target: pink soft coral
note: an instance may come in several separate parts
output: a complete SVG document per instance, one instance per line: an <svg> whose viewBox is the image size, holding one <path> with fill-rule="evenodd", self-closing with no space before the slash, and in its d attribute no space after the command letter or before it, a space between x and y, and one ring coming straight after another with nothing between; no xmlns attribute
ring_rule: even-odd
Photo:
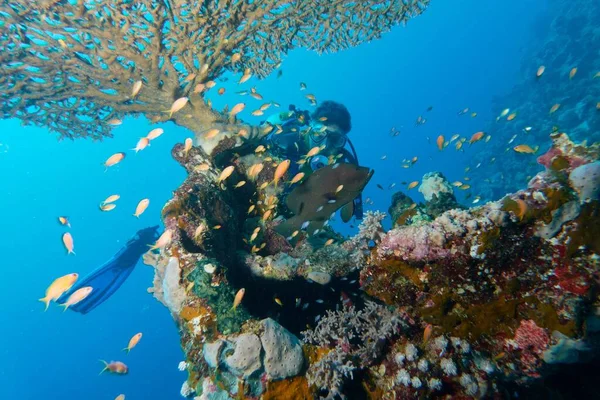
<svg viewBox="0 0 600 400"><path fill-rule="evenodd" d="M537 371L540 363L543 352L547 349L550 341L550 338L545 329L538 326L536 324L533 320L522 320L519 327L515 333L514 341L518 346L521 351L521 355L520 360L525 371L529 375L534 377L538 375Z"/></svg>
<svg viewBox="0 0 600 400"><path fill-rule="evenodd" d="M431 225L423 225L419 226L411 226L398 228L390 231L383 238L378 248L378 256L388 256L392 254L403 259L405 261L430 262L445 258L450 255L450 251L444 248L446 240L444 231L437 228Z"/></svg>

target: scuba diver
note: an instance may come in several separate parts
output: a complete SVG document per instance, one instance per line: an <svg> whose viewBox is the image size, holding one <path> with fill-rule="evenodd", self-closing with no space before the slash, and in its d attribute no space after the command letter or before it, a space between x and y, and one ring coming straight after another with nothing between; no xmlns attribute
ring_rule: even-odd
<svg viewBox="0 0 600 400"><path fill-rule="evenodd" d="M149 247L158 239L158 226L140 229L114 256L94 271L71 287L72 288L57 299L57 304L64 304L72 293L83 287L91 287L92 290L89 295L79 302L69 307L68 309L84 314L89 312L108 299L125 281L129 276L137 264L142 255L149 251Z"/></svg>
<svg viewBox="0 0 600 400"><path fill-rule="evenodd" d="M281 157L292 161L289 171L292 176L299 172L304 172L306 177L322 167L338 162L347 163L358 166L358 158L353 145L347 136L351 129L351 117L346 107L339 103L332 101L323 101L312 114L305 110L299 110L293 105L289 105L289 111L276 114L268 118L262 125L268 124L278 128L262 138L262 143L269 146L272 152ZM342 214L342 219L346 222L353 216L359 220L363 218L362 198L360 193L352 202L348 212ZM312 149L317 146L321 148L318 155L312 157L308 163L301 163L302 158Z"/></svg>

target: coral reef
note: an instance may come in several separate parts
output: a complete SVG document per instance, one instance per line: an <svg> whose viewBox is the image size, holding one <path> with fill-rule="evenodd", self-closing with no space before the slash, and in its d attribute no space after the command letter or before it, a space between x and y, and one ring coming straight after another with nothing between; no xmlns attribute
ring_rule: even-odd
<svg viewBox="0 0 600 400"><path fill-rule="evenodd" d="M172 231L172 240L156 254L148 252L143 261L156 267L153 294L171 310L179 327L189 376L184 391L203 399L256 398L312 398L361 397L382 399L450 396L456 398L482 398L536 382L566 364L578 364L597 355L600 342L598 284L600 203L592 194L598 190L595 168L599 146L573 143L565 133L552 134L553 147L538 160L547 168L531 179L527 188L475 208L446 210L437 216L429 214L427 204L417 205L401 194L392 208L395 213L416 212L386 233L381 225L385 213L367 212L357 235L345 240L327 226L313 234L303 231L285 239L273 229L277 218L259 218L246 211L248 203L276 215L290 215L275 192L253 188L230 190L237 180L252 181L246 174L258 160L240 153L221 162L234 167L230 179L214 184L220 170L201 148L193 147L186 156L177 145L172 154L188 171L188 177L163 209L164 226ZM429 178L446 188L438 173ZM237 307L231 307L243 287ZM270 180L258 173L257 182ZM432 194L429 203L440 197ZM196 168L206 163L210 168Z"/></svg>
<svg viewBox="0 0 600 400"><path fill-rule="evenodd" d="M424 11L430 1L402 2L369 0L348 5L346 1L298 1L264 0L250 2L159 1L151 0L107 3L95 0L85 2L16 0L0 5L1 44L4 50L0 56L0 62L4 67L0 73L1 118L20 118L24 123L45 126L66 138L87 137L99 139L110 134L112 128L127 115L144 115L154 122L170 119L200 135L215 125L222 131L238 132L240 127L228 129L228 110L216 111L202 97L226 71L264 77L280 64L283 55L296 46L321 52L342 50L377 38L396 24L404 23ZM189 104L179 112L164 113L176 99L186 97ZM219 145L209 143L209 153Z"/></svg>

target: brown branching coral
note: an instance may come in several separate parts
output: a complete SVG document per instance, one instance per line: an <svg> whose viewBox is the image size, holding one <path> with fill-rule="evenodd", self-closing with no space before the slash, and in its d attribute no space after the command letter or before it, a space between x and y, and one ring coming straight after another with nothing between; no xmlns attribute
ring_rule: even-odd
<svg viewBox="0 0 600 400"><path fill-rule="evenodd" d="M109 1L89 0L74 2L66 0L44 1L16 0L0 4L0 66L0 105L2 118L20 118L24 123L47 127L67 138L90 137L96 140L109 135L112 127L109 120L129 115L144 115L154 122L171 118L164 112L175 99L185 96L190 98L189 106L172 116L176 123L196 131L213 123L225 123L228 119L225 114L212 110L202 99L200 85L215 79L227 71L246 72L263 78L280 63L283 55L295 47L305 47L320 52L337 51L375 39L398 23L404 23L424 10L430 0L367 0L363 1L333 0L183 1L175 0ZM140 80L143 84L141 90L133 96L132 86Z"/></svg>

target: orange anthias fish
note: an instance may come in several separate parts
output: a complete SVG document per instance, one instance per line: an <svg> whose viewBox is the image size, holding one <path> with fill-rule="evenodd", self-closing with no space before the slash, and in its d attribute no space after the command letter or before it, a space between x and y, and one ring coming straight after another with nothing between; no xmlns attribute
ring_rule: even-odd
<svg viewBox="0 0 600 400"><path fill-rule="evenodd" d="M431 336L433 327L431 324L427 324L424 330L423 335L423 344L426 344L429 340Z"/></svg>
<svg viewBox="0 0 600 400"><path fill-rule="evenodd" d="M238 307L242 300L244 296L245 292L245 288L242 288L236 293L233 304L232 309L234 310Z"/></svg>
<svg viewBox="0 0 600 400"><path fill-rule="evenodd" d="M558 104L554 104L551 108L549 112L551 114L555 113L560 107L560 104L556 103Z"/></svg>
<svg viewBox="0 0 600 400"><path fill-rule="evenodd" d="M576 74L578 69L576 68L578 67L575 67L571 69L569 74L569 78L572 79L573 79Z"/></svg>
<svg viewBox="0 0 600 400"><path fill-rule="evenodd" d="M410 190L416 187L417 185L418 187L419 181L414 181L410 183L407 188L409 189L407 190Z"/></svg>
<svg viewBox="0 0 600 400"><path fill-rule="evenodd" d="M186 138L184 142L184 147L183 151L186 158L193 145L193 142L191 138Z"/></svg>
<svg viewBox="0 0 600 400"><path fill-rule="evenodd" d="M290 184L294 184L298 182L304 178L305 174L306 173L300 172L299 172L291 179Z"/></svg>
<svg viewBox="0 0 600 400"><path fill-rule="evenodd" d="M134 216L139 218L139 217L147 208L149 204L149 199L142 199L138 204L135 211Z"/></svg>
<svg viewBox="0 0 600 400"><path fill-rule="evenodd" d="M150 250L161 249L171 243L173 231L169 229L166 229L161 235L155 244L150 247Z"/></svg>
<svg viewBox="0 0 600 400"><path fill-rule="evenodd" d="M522 145L518 145L513 148L514 150L515 151L519 153L530 154L534 154L538 150L538 146L537 146L534 148L533 148L526 144L520 144Z"/></svg>
<svg viewBox="0 0 600 400"><path fill-rule="evenodd" d="M217 180L217 184L227 179L233 172L235 168L235 167L231 165L225 168L224 168Z"/></svg>
<svg viewBox="0 0 600 400"><path fill-rule="evenodd" d="M443 135L439 135L436 142L437 142L437 146L440 151L442 151L444 147L444 144L445 140Z"/></svg>
<svg viewBox="0 0 600 400"><path fill-rule="evenodd" d="M123 394L118 395L115 399L116 400L125 400L125 395Z"/></svg>
<svg viewBox="0 0 600 400"><path fill-rule="evenodd" d="M472 144L476 142L481 140L484 137L485 133L481 131L479 132L474 133L469 141L470 144Z"/></svg>
<svg viewBox="0 0 600 400"><path fill-rule="evenodd" d="M87 286L79 289L72 293L64 304L61 304L64 308L63 312L67 310L70 306L74 305L80 302L89 296L93 289L91 286Z"/></svg>
<svg viewBox="0 0 600 400"><path fill-rule="evenodd" d="M291 161L289 159L281 162L277 167L274 174L274 184L276 188L278 186L277 185L282 176L286 173L290 165Z"/></svg>
<svg viewBox="0 0 600 400"><path fill-rule="evenodd" d="M63 234L62 239L64 245L69 255L70 254L74 254L75 256L74 248L74 244L72 236L69 232L67 232Z"/></svg>
<svg viewBox="0 0 600 400"><path fill-rule="evenodd" d="M67 217L65 216L59 216L58 219L61 225L65 225L69 227L70 228L71 226L69 221Z"/></svg>
<svg viewBox="0 0 600 400"><path fill-rule="evenodd" d="M542 76L545 71L545 65L544 67L543 65L538 68L536 73L536 77L539 78Z"/></svg>
<svg viewBox="0 0 600 400"><path fill-rule="evenodd" d="M142 150L149 146L150 140L148 137L142 137L144 138L140 138L136 145L136 147L131 150L133 150L137 153Z"/></svg>
<svg viewBox="0 0 600 400"><path fill-rule="evenodd" d="M117 164L122 161L125 157L125 153L121 152L117 153L116 153L111 156L105 161L104 166L105 166L107 170L108 168Z"/></svg>
<svg viewBox="0 0 600 400"><path fill-rule="evenodd" d="M245 108L245 104L243 103L237 103L237 104L233 106L229 113L231 117L232 116L235 116Z"/></svg>
<svg viewBox="0 0 600 400"><path fill-rule="evenodd" d="M164 132L165 131L161 128L156 128L152 130L151 130L146 137L150 140L153 140L157 138L163 134Z"/></svg>
<svg viewBox="0 0 600 400"><path fill-rule="evenodd" d="M251 78L252 76L251 70L248 68L246 69L245 69L244 73L240 79L238 83L239 84L241 84L245 82Z"/></svg>
<svg viewBox="0 0 600 400"><path fill-rule="evenodd" d="M113 203L118 200L120 199L120 195L116 194L115 194L107 197L101 204L106 204Z"/></svg>
<svg viewBox="0 0 600 400"><path fill-rule="evenodd" d="M173 114L181 110L187 104L189 100L188 97L181 97L173 102L170 109L166 112L169 112L169 118L171 118Z"/></svg>
<svg viewBox="0 0 600 400"><path fill-rule="evenodd" d="M114 361L108 362L101 360L100 361L105 364L105 368L99 373L101 374L106 371L108 371L111 373L116 374L123 375L128 373L128 369L127 365L122 362L118 361Z"/></svg>
<svg viewBox="0 0 600 400"><path fill-rule="evenodd" d="M62 294L66 292L71 288L78 278L78 273L71 273L58 278L53 281L47 289L44 297L38 300L46 304L45 310L47 310L50 302L59 298Z"/></svg>
<svg viewBox="0 0 600 400"><path fill-rule="evenodd" d="M131 96L132 98L137 96L137 95L140 91L142 87L142 83L143 84L141 80L135 82L132 88Z"/></svg>
<svg viewBox="0 0 600 400"><path fill-rule="evenodd" d="M130 339L127 347L122 350L126 351L128 353L136 346L142 337L142 333L140 332L131 337L131 339Z"/></svg>

